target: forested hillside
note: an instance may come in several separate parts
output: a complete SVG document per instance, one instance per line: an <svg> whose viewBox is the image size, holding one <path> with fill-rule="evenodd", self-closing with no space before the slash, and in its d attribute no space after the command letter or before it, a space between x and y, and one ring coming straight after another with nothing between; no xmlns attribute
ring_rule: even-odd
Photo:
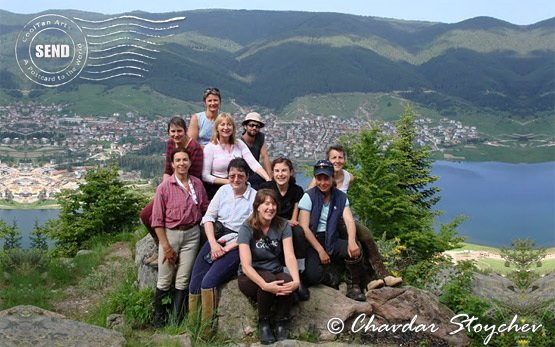
<svg viewBox="0 0 555 347"><path fill-rule="evenodd" d="M166 19L170 17L185 16L171 35L156 40L158 53L143 77L125 77L94 82L78 78L56 90L60 93L77 90L80 84L102 84L107 90L120 85L145 85L164 95L188 101L198 101L199 91L208 86L217 86L240 104L256 104L280 110L297 97L314 94L365 92L402 92L405 98L435 107L448 98L455 98L472 106L524 116L535 115L551 111L555 102L555 18L527 26L518 26L492 18L480 17L453 24L397 20L332 13L324 13L229 10L200 10L158 14L136 12L131 15L152 19ZM46 95L44 88L26 79L17 66L14 54L14 47L17 36L27 22L38 15L21 15L0 11L1 22L0 29L0 87L5 98L19 99L31 96L36 100ZM75 11L60 11L59 14L72 18L105 19L111 16Z"/></svg>

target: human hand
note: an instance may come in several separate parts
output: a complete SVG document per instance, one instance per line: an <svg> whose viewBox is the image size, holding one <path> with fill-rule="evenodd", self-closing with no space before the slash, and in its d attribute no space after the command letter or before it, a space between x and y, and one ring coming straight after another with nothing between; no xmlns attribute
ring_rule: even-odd
<svg viewBox="0 0 555 347"><path fill-rule="evenodd" d="M319 259L320 257L321 264L326 265L330 263L331 263L331 261L330 257L324 249L322 247L322 249L318 251Z"/></svg>
<svg viewBox="0 0 555 347"><path fill-rule="evenodd" d="M221 246L220 244L216 242L214 245L210 244L211 252L211 258L213 261L225 255L226 251L225 247Z"/></svg>
<svg viewBox="0 0 555 347"><path fill-rule="evenodd" d="M299 282L291 281L290 281L279 286L279 291L274 295L278 296L287 295L291 295L299 286Z"/></svg>
<svg viewBox="0 0 555 347"><path fill-rule="evenodd" d="M348 247L348 253L351 258L356 259L360 257L361 253L357 243L355 242L349 242Z"/></svg>
<svg viewBox="0 0 555 347"><path fill-rule="evenodd" d="M295 220L290 220L288 221L290 225L291 226L295 226L299 225L299 222Z"/></svg>
<svg viewBox="0 0 555 347"><path fill-rule="evenodd" d="M266 283L262 289L267 292L269 292L275 295L279 292L280 288L284 281L282 280L275 280L277 281L267 282Z"/></svg>
<svg viewBox="0 0 555 347"><path fill-rule="evenodd" d="M177 259L177 254L172 248L168 246L163 248L164 255L163 262L161 263L165 263L167 261L170 265L175 263Z"/></svg>

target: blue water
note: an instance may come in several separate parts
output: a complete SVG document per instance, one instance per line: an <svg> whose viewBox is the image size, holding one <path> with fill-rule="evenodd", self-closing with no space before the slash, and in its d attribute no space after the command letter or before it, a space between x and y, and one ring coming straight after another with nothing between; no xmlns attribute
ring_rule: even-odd
<svg viewBox="0 0 555 347"><path fill-rule="evenodd" d="M511 241L516 238L529 238L534 240L537 246L555 247L555 162L532 164L511 164L496 162L456 162L436 161L433 166L433 174L440 177L436 184L441 190L440 194L442 198L436 207L446 213L438 218L438 222L447 222L459 215L465 215L469 218L458 229L460 234L466 236L466 241L495 247L510 246ZM57 218L58 210L0 210L0 219L11 224L14 217L23 235L22 246L29 247L29 235L33 229L36 220L42 225L46 220ZM309 177L297 173L297 182L305 189L309 182Z"/></svg>
<svg viewBox="0 0 555 347"><path fill-rule="evenodd" d="M21 232L22 237L21 244L23 248L30 248L30 243L29 236L32 232L35 225L35 220L39 225L43 225L48 220L58 218L59 210L55 209L18 210L12 210L0 209L0 219L3 220L7 225L12 225L14 219L18 228ZM3 240L0 240L0 245L3 245Z"/></svg>
<svg viewBox="0 0 555 347"><path fill-rule="evenodd" d="M511 245L511 241L517 238L528 238L536 241L536 246L555 247L555 162L532 164L512 164L496 162L458 162L436 161L433 166L433 175L440 177L435 186L441 187L441 199L435 209L444 211L443 215L437 218L438 223L447 223L460 214L467 216L467 220L457 229L461 235L465 236L467 242L498 247ZM309 178L301 174L297 174L297 182L304 187L308 186Z"/></svg>
<svg viewBox="0 0 555 347"><path fill-rule="evenodd" d="M495 246L510 246L511 241L516 238L529 238L535 241L537 246L551 247L555 246L555 162L532 164L511 164L495 162L463 162L459 163L439 161L433 165L433 173L441 178L436 183L442 190L440 194L442 198L436 206L446 214L437 220L445 222L462 213L469 218L458 229L461 234L467 236L467 242Z"/></svg>

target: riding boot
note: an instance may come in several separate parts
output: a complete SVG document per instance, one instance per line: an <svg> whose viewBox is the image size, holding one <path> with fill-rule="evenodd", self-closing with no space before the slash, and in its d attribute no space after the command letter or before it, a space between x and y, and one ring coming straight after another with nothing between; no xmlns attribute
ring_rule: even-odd
<svg viewBox="0 0 555 347"><path fill-rule="evenodd" d="M281 318L276 321L275 335L276 341L280 341L288 339L289 331L289 319L285 318Z"/></svg>
<svg viewBox="0 0 555 347"><path fill-rule="evenodd" d="M265 345L275 343L276 339L272 331L270 324L270 319L268 316L264 316L259 318L259 336L261 344Z"/></svg>
<svg viewBox="0 0 555 347"><path fill-rule="evenodd" d="M180 290L176 289L174 293L174 298L173 302L174 306L174 310L178 324L180 324L183 320L188 311L188 289Z"/></svg>
<svg viewBox="0 0 555 347"><path fill-rule="evenodd" d="M349 258L345 259L345 263L347 271L346 272L347 293L346 296L357 301L366 301L366 297L362 291L360 287L362 275L362 256L358 257L360 258L354 259Z"/></svg>
<svg viewBox="0 0 555 347"><path fill-rule="evenodd" d="M335 274L334 274L330 271L326 269L320 282L320 283L335 289L338 290L339 288L339 280Z"/></svg>
<svg viewBox="0 0 555 347"><path fill-rule="evenodd" d="M201 294L193 294L189 293L188 298L188 313L187 318L189 322L193 321L198 322L200 304L201 300Z"/></svg>
<svg viewBox="0 0 555 347"><path fill-rule="evenodd" d="M299 284L299 286L296 291L297 296L300 302L301 301L308 301L310 297L310 292L308 288L304 285L303 286L302 279ZM301 278L301 276L299 273L299 278Z"/></svg>
<svg viewBox="0 0 555 347"><path fill-rule="evenodd" d="M164 327L167 321L167 310L166 306L163 302L163 300L167 295L169 291L166 291L156 288L154 306L155 311L154 314L154 327L157 329Z"/></svg>
<svg viewBox="0 0 555 347"><path fill-rule="evenodd" d="M208 289L201 289L201 325L205 336L212 334L215 318L215 313L217 306L217 288L212 288Z"/></svg>

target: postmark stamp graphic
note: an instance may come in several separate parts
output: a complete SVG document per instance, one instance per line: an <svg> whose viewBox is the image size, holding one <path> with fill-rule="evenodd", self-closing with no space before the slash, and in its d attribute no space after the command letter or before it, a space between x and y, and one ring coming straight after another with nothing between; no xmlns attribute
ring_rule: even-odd
<svg viewBox="0 0 555 347"><path fill-rule="evenodd" d="M78 25L70 19L64 16L56 14L46 14L37 17L28 22L18 36L15 48L15 56L19 67L26 77L33 82L46 87L57 87L65 84L76 78L84 68L88 55L88 46L86 36Z"/></svg>

